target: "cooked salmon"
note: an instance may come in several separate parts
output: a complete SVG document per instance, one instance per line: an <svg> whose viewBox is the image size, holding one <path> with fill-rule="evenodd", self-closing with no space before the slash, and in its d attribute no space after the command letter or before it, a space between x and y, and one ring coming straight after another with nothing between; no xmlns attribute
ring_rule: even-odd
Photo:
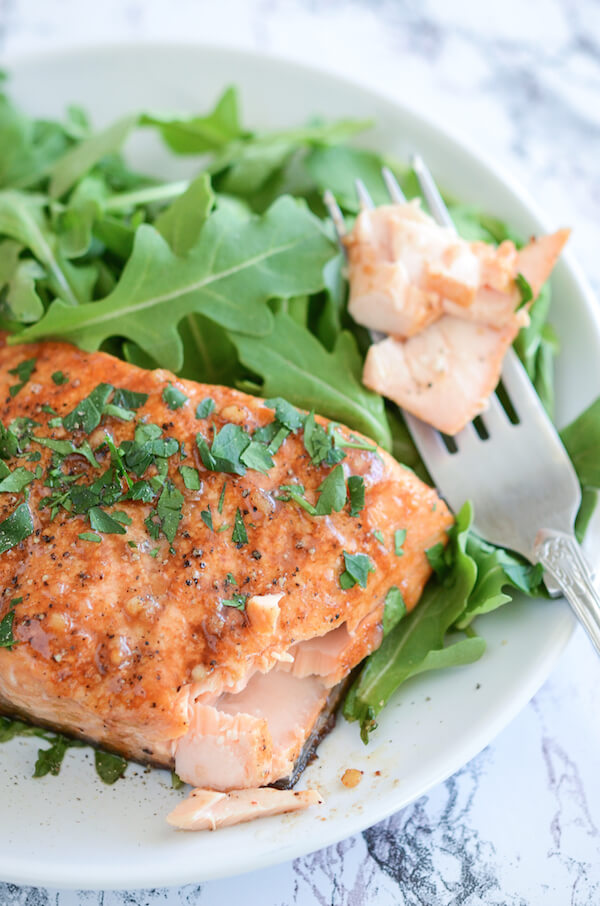
<svg viewBox="0 0 600 906"><path fill-rule="evenodd" d="M509 239L497 247L481 242L466 242L449 229L438 225L421 209L418 201L363 210L346 240L350 286L349 312L358 323L390 335L369 349L362 377L365 384L445 433L455 434L484 409L498 382L505 354L521 327L528 323L527 310L546 282L569 235L568 229L533 240L519 251ZM532 297L522 306L523 296L516 280L520 275L530 287Z"/></svg>
<svg viewBox="0 0 600 906"><path fill-rule="evenodd" d="M249 821L259 817L264 817L301 810L313 805L321 804L323 800L318 792L314 790L293 791L293 790L260 789L235 791L227 794L205 789L194 789L187 799L180 803L169 815L167 820L172 826L184 830L214 830L218 828Z"/></svg>
<svg viewBox="0 0 600 906"><path fill-rule="evenodd" d="M265 401L231 389L180 380L164 370L146 371L102 353L88 353L58 342L8 346L0 344L1 452L5 489L0 495L1 599L0 710L63 730L135 759L175 769L183 781L219 792L262 786L289 775L334 686L380 642L384 596L392 584L400 588L408 610L415 606L431 570L424 551L443 539L453 519L435 491L364 438L351 434L365 449L335 446L337 465L313 464L302 427L287 427ZM349 503L321 504L322 482L340 478L343 495L350 475L364 488L364 502L352 516ZM394 530L407 529L401 557L394 553ZM339 444L349 439L348 429L337 427Z"/></svg>

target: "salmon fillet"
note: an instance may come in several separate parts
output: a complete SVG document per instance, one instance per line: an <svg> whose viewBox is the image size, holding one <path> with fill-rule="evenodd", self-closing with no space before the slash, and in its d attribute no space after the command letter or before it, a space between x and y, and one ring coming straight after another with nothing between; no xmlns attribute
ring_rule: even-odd
<svg viewBox="0 0 600 906"><path fill-rule="evenodd" d="M510 239L496 247L480 241L467 242L452 230L441 226L421 210L419 201L361 210L351 233L343 240L347 249L350 287L349 312L358 323L389 335L369 349L363 372L363 383L446 434L456 434L484 409L499 380L505 354L521 328L529 323L528 309L549 276L569 236L568 229L535 239L519 251ZM526 282L529 297L524 304L518 280Z"/></svg>
<svg viewBox="0 0 600 906"><path fill-rule="evenodd" d="M364 480L365 505L355 517L348 508L315 517L280 492L280 488L301 481L307 501L314 501L332 466L312 464L301 429L289 433L264 472L248 467L243 475L207 467L196 439L199 432L210 447L215 432L233 424L251 433L274 422L275 412L262 400L231 389L180 380L166 370L146 371L103 353L87 353L58 341L10 347L0 338L0 392L2 425L14 432L34 435L18 452L8 450L4 431L0 448L8 468L38 472L25 491L0 493L0 534L1 620L12 618L13 646L0 648L0 709L73 734L134 759L172 768L193 785L222 790L265 785L288 775L334 685L380 643L384 596L396 584L409 610L414 606L431 571L424 550L444 539L453 518L435 492L383 451L346 448L341 469ZM121 498L132 484L154 480L159 489L154 499L105 499L92 516L84 497L113 467ZM116 392L97 426L87 433L85 399L102 384L148 396L133 414ZM146 449L176 449L135 474L126 466L141 425L155 425L160 436ZM373 568L365 585L339 586L346 563L344 553L367 555ZM28 508L32 532L6 550L5 538L17 507ZM394 553L393 532L407 529L401 557ZM64 454L64 445L87 443L89 454ZM75 424L67 430L59 421L75 411ZM107 432L114 443L113 454L105 442ZM173 491L160 505L166 485Z"/></svg>

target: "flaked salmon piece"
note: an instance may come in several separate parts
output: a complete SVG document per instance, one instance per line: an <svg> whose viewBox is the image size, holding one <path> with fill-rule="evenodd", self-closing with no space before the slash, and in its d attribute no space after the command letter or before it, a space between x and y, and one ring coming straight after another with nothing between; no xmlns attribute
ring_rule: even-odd
<svg viewBox="0 0 600 906"><path fill-rule="evenodd" d="M421 333L404 342L390 337L370 347L364 366L363 380L366 385L391 399L404 409L446 434L453 435L484 410L498 382L504 357L520 328L519 318L501 328L490 327L463 319L447 315Z"/></svg>
<svg viewBox="0 0 600 906"><path fill-rule="evenodd" d="M263 788L234 791L227 794L205 789L196 789L168 815L167 820L171 826L184 830L212 830L253 820L260 817L265 817L297 811L324 803L321 796L316 790L283 790Z"/></svg>
<svg viewBox="0 0 600 906"><path fill-rule="evenodd" d="M552 234L542 236L538 238L534 238L518 252L517 271L523 275L531 287L534 299L538 296L543 285L548 279L570 235L570 229L561 229Z"/></svg>
<svg viewBox="0 0 600 906"><path fill-rule="evenodd" d="M365 506L357 518L348 509L315 518L293 503L280 500L280 487L298 480L311 500L331 468L311 464L300 430L287 436L265 474L250 468L242 475L206 468L195 441L234 423L250 433L273 422L274 412L264 401L234 390L181 380L163 370L149 372L102 353L86 353L67 344L50 342L9 346L0 338L0 416L5 427L17 419L35 421L32 433L62 444L89 442L97 457L98 468L78 454L65 457L62 468L79 486L88 486L111 467L112 459L104 438L108 429L117 449L132 441L138 424L157 425L163 438L178 442L179 452L166 458L166 479L181 496L181 517L172 543L160 532L153 538L148 527L157 519L157 501L125 499L101 509L120 512L124 534L101 532L97 543L86 515L46 504L62 490L44 483L54 455L47 446L32 446L9 460L9 468L40 469L42 477L28 484L28 506L33 532L0 555L0 621L11 610L16 647L0 649L0 709L84 738L140 761L178 769L183 779L194 778L201 762L205 787L229 771L226 783L235 788L283 777L301 740L309 737L319 698L325 701L332 678L343 677L379 643L384 600L391 584L399 586L408 609L414 607L431 572L424 550L445 538L453 519L437 494L383 451L347 449L342 465L345 474L364 478ZM49 422L76 409L101 382L148 397L129 422L107 413L89 436L77 428L70 432ZM293 647L343 626L354 641L338 650L336 672L301 679L278 669L292 658ZM275 687L288 680L305 683L309 693L305 710L283 729ZM340 588L345 552L367 554L375 568L366 587ZM273 705L263 708L247 703L266 675L274 677ZM33 371L15 396L8 391L18 380L10 371L33 358ZM10 516L24 495L0 494L0 521ZM396 528L408 528L404 557L394 555L392 536ZM172 410L163 395L171 383L187 399ZM179 467L196 469L199 488L186 487ZM236 518L244 520L247 542L232 540ZM210 397L215 408L208 418L196 417L197 407ZM372 533L378 529L388 540L382 545ZM35 447L36 463L26 458ZM157 475L152 465L144 478Z"/></svg>

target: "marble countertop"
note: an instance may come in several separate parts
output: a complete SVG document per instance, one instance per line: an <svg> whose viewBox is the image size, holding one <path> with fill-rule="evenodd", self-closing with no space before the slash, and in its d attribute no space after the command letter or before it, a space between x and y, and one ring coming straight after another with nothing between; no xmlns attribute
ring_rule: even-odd
<svg viewBox="0 0 600 906"><path fill-rule="evenodd" d="M218 0L106 0L101 4L77 0L0 0L0 52L14 53L107 40L193 39L256 49L314 63L353 76L383 91L410 99L463 133L524 183L546 211L549 224L576 226L572 247L595 287L600 290L600 168L600 2L591 0L507 0L498 5L464 0ZM175 889L138 892L66 892L0 885L0 905L7 906L210 906L240 902L247 906L361 906L365 904L416 906L518 906L600 903L600 720L600 664L579 630L549 680L523 712L485 751L447 781L388 820L327 850L240 878Z"/></svg>

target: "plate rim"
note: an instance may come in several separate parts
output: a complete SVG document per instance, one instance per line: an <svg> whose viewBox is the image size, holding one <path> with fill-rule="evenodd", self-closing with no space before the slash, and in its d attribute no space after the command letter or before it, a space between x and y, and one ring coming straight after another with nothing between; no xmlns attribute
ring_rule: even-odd
<svg viewBox="0 0 600 906"><path fill-rule="evenodd" d="M285 68L300 76L308 74L335 83L346 90L361 92L364 98L390 105L398 115L436 133L468 162L472 161L492 179L500 182L522 205L540 229L548 229L548 219L537 202L512 174L490 154L482 151L473 139L467 139L447 123L425 113L410 102L333 69L285 57L275 52L262 52L222 42L187 40L163 40L151 38L138 40L90 41L75 45L68 41L49 48L5 52L0 57L6 70L51 64L65 57L85 59L91 54L108 58L116 52L134 54L186 52L193 51L245 59L248 64L256 63ZM360 832L405 807L453 774L483 750L515 717L533 697L548 677L572 636L577 623L572 616L548 647L536 670L531 671L519 694L507 699L477 731L470 734L469 741L443 769L432 775L407 797L380 801L380 808L371 808L366 820L361 810L354 810L351 820L345 820L343 837L336 822L331 822L329 833L325 824L319 828L318 850ZM148 883L139 877L126 876L120 868L117 877L108 881L100 876L90 879L84 865L75 865L72 876L66 879L60 868L54 873L46 867L43 875L31 871L31 865L23 864L16 872L9 870L1 879L11 883L86 890L148 889ZM316 851L307 847L300 834L282 853L266 851L261 856L254 853L236 861L234 870L224 865L202 873L201 881L234 876L261 869ZM582 305L594 325L600 349L600 309L592 286L572 252L568 251L561 256L562 267L567 270L577 287ZM177 864L177 879L167 870L158 871L152 878L152 886L175 886L200 882L192 867L186 876Z"/></svg>

